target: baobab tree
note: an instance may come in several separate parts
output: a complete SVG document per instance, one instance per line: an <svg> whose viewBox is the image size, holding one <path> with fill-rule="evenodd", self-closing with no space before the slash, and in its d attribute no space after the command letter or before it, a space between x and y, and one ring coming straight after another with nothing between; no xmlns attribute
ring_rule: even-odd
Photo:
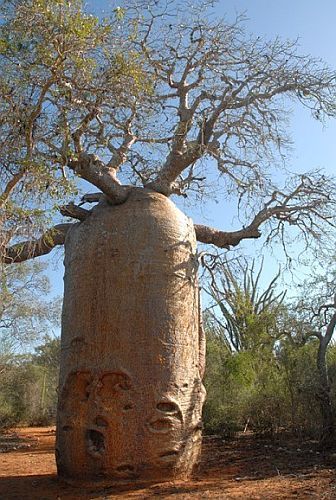
<svg viewBox="0 0 336 500"><path fill-rule="evenodd" d="M261 237L263 228L269 237L284 236L285 226L292 225L307 239L321 236L332 222L332 180L318 173L293 176L281 190L270 182L270 171L284 160L286 149L286 103L292 99L302 103L319 119L335 115L336 73L313 59L299 55L295 43L249 37L244 32L240 18L229 24L206 16L207 1L194 6L172 1L129 2L115 10L112 19L100 21L84 12L79 0L6 1L1 34L1 64L6 70L1 78L2 221L1 262L12 264L50 252L57 244L65 247L65 281L56 454L59 475L72 480L162 480L188 476L199 455L201 436L201 412L203 400L204 341L200 325L197 241L229 250L245 239ZM236 197L239 205L251 207L250 219L238 230L219 230L191 222L169 198L207 192L207 180L217 171L219 191ZM46 214L59 203L61 215L77 220L46 227ZM80 202L74 203L76 177L88 182L99 191L84 195ZM69 193L72 203L63 200Z"/></svg>

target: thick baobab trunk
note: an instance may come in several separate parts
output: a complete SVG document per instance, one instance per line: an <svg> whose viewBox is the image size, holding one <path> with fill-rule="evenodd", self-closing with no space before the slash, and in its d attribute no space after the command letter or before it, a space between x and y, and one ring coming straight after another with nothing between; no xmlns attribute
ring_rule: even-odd
<svg viewBox="0 0 336 500"><path fill-rule="evenodd" d="M204 398L204 390L201 379L203 352L203 342L200 334L197 275L196 240L192 222L163 195L143 189L134 189L126 202L115 207L100 203L89 218L69 231L65 246L65 291L62 330L62 342L56 452L59 475L67 479L106 482L138 480L162 481L188 476L199 456L201 439L201 411Z"/></svg>

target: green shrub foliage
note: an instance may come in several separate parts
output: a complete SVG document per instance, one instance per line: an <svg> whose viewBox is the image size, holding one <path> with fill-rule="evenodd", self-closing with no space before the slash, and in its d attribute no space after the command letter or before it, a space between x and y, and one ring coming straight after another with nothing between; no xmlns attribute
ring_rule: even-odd
<svg viewBox="0 0 336 500"><path fill-rule="evenodd" d="M60 344L59 339L46 336L42 344L35 350L35 354L23 355L14 355L0 365L2 380L0 388L0 429L21 425L51 425L55 420L57 397L58 363Z"/></svg>

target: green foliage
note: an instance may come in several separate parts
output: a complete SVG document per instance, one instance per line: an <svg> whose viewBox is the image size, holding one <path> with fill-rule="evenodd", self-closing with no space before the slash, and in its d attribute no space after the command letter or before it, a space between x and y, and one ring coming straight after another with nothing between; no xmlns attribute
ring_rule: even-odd
<svg viewBox="0 0 336 500"><path fill-rule="evenodd" d="M207 398L204 410L205 431L210 433L221 434L230 436L243 427L246 420L246 401L249 394L249 390L253 384L254 380L254 374L250 363L251 359L248 353L244 353L233 355L228 351L225 345L208 330L207 351L207 365L205 381L205 385L207 392Z"/></svg>
<svg viewBox="0 0 336 500"><path fill-rule="evenodd" d="M266 358L260 353L248 351L243 351L236 353L230 353L218 340L208 335L207 367L205 382L208 395L205 407L205 426L207 431L227 435L243 429L247 422L256 430L268 430L276 426L275 422L270 422L271 415L264 403L276 405L276 401L271 401L268 397L270 393L272 397L279 392L273 392L274 384L278 384L278 375L274 362L270 356Z"/></svg>
<svg viewBox="0 0 336 500"><path fill-rule="evenodd" d="M243 430L247 423L250 430L271 435L284 430L290 431L300 437L319 438L321 431L321 419L319 402L316 397L318 389L318 377L316 365L317 341L308 342L304 345L283 341L278 344L277 350L269 353L252 351L230 353L225 344L208 329L207 336L207 367L205 381L207 393L204 415L206 432L227 435ZM329 347L328 364L331 383L331 397L336 408L336 345Z"/></svg>
<svg viewBox="0 0 336 500"><path fill-rule="evenodd" d="M53 370L57 372L59 368L60 358L60 337L52 337L47 335L43 338L44 343L35 348L35 354L33 357L33 362L37 365L41 366L49 370Z"/></svg>
<svg viewBox="0 0 336 500"><path fill-rule="evenodd" d="M2 379L2 383L0 387L0 429L20 424L35 425L46 425L54 422L56 411L58 374L60 343L59 338L53 338L46 336L42 344L35 349L35 354L19 355L12 354L9 358L8 353L0 352L0 368Z"/></svg>
<svg viewBox="0 0 336 500"><path fill-rule="evenodd" d="M151 88L150 80L143 73L141 60L135 50L129 53L121 48L116 48L114 32L123 14L123 9L116 11L116 17L103 21L85 11L82 0L28 0L24 2L16 1L0 3L0 49L0 149L2 160L0 175L0 229L5 232L6 239L31 236L45 228L55 216L55 211L77 193L78 189L73 174L64 171L68 161L76 159L77 153L72 136L90 110L104 100L107 107L121 105L132 96L138 96ZM97 137L97 147L106 147Z"/></svg>
<svg viewBox="0 0 336 500"><path fill-rule="evenodd" d="M264 292L258 289L258 278L254 281L253 274L245 266L243 276L240 280L228 269L221 281L222 289L216 283L213 287L214 296L219 307L218 318L213 312L207 316L205 322L207 334L207 368L205 381L208 397L205 407L205 426L207 431L228 435L244 429L246 425L257 433L267 433L271 435L283 430L288 430L299 436L318 438L323 434L323 421L319 396L321 389L321 380L317 365L317 356L321 340L316 333L319 325L313 325L303 313L301 307L299 317L296 311L282 302L283 294L276 294L274 288L268 287ZM336 410L336 344L329 346L327 354L327 370L329 372L331 403ZM305 299L307 306L309 298L307 293ZM319 297L323 296L320 290Z"/></svg>
<svg viewBox="0 0 336 500"><path fill-rule="evenodd" d="M126 9L119 6L115 8L114 11L116 18L116 19L120 21L125 17Z"/></svg>
<svg viewBox="0 0 336 500"><path fill-rule="evenodd" d="M59 300L49 301L44 299L50 288L48 277L44 274L45 268L43 264L36 262L27 262L27 263L4 267L1 271L0 292L0 341L15 344L17 348L21 346L25 346L39 339L45 332L49 330L59 321L60 309L60 304Z"/></svg>

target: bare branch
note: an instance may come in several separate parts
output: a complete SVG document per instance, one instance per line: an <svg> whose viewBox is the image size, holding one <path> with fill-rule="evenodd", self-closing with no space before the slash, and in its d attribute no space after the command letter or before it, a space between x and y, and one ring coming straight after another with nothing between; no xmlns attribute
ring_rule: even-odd
<svg viewBox="0 0 336 500"><path fill-rule="evenodd" d="M80 124L72 134L72 136L75 146L75 150L77 154L79 154L83 152L82 144L81 143L81 139L84 133L87 129L92 120L96 118L99 113L99 111L97 103L96 104L96 105L92 107L92 109L85 115Z"/></svg>
<svg viewBox="0 0 336 500"><path fill-rule="evenodd" d="M33 150L34 146L34 139L33 135L34 129L34 125L36 120L39 116L41 112L43 105L44 101L49 90L56 81L57 79L55 72L56 68L60 65L63 60L63 57L58 57L54 64L51 68L52 76L49 78L47 80L42 87L38 100L36 105L27 119L25 127L27 147L27 159L30 160L32 159Z"/></svg>
<svg viewBox="0 0 336 500"><path fill-rule="evenodd" d="M73 224L59 224L47 230L39 239L26 241L7 247L2 247L0 254L0 262L7 264L11 264L21 262L40 256L47 254L56 246L64 244L67 233Z"/></svg>
<svg viewBox="0 0 336 500"><path fill-rule="evenodd" d="M60 212L63 216L70 217L83 221L87 219L91 214L91 211L83 208L74 204L75 203L71 203L60 207Z"/></svg>
<svg viewBox="0 0 336 500"><path fill-rule="evenodd" d="M261 233L258 229L258 225L251 224L248 228L233 232L227 232L218 230L207 226L195 224L196 237L198 241L208 244L212 244L220 248L224 248L229 250L231 246L236 246L244 239L253 238L253 239L261 237Z"/></svg>
<svg viewBox="0 0 336 500"><path fill-rule="evenodd" d="M115 176L121 166L127 159L127 153L132 146L136 141L136 137L132 133L128 132L125 136L123 141L119 148L114 148L113 156L108 163L107 167L114 170Z"/></svg>
<svg viewBox="0 0 336 500"><path fill-rule="evenodd" d="M156 104L157 123L162 127L162 137L170 137L161 153L168 151L160 168L146 185L168 196L175 191L183 171L205 156L211 155L217 159L220 172L242 191L247 186L253 188L253 182L258 176L263 179L263 167L285 148L289 142L284 125L288 117L284 111L285 97L289 100L297 99L312 111L313 115L319 118L335 114L334 95L336 91L336 74L314 59L298 55L296 43L277 39L270 42L264 42L259 38L246 37L240 24L241 18L230 25L220 22L211 22L199 16L191 21L185 18L182 24L170 25L166 32L154 16L140 24L143 39L136 43L143 52L146 59L149 72L153 72L157 81L156 90L153 100ZM157 29L161 29L159 38Z"/></svg>
<svg viewBox="0 0 336 500"><path fill-rule="evenodd" d="M78 160L71 160L68 165L76 174L94 185L98 188L102 190L112 204L120 204L126 201L130 189L129 187L120 185L115 176L113 169L109 168L95 155L83 153L79 155Z"/></svg>
<svg viewBox="0 0 336 500"><path fill-rule="evenodd" d="M236 246L244 239L259 238L261 235L260 226L267 221L276 222L276 226L272 229L268 239L280 234L283 242L285 224L292 225L302 232L305 238L312 237L318 240L323 225L335 226L333 212L335 208L336 201L330 193L333 189L333 183L325 177L316 180L314 176L302 175L299 182L289 193L274 191L263 207L254 217L250 224L237 231L228 232L220 231L203 225L195 225L197 239L202 242L213 244L219 247L228 249L232 246Z"/></svg>
<svg viewBox="0 0 336 500"><path fill-rule="evenodd" d="M6 202L10 196L13 190L24 176L26 172L26 168L21 168L17 173L13 175L11 179L9 180L0 196L0 207L4 207L3 206Z"/></svg>

